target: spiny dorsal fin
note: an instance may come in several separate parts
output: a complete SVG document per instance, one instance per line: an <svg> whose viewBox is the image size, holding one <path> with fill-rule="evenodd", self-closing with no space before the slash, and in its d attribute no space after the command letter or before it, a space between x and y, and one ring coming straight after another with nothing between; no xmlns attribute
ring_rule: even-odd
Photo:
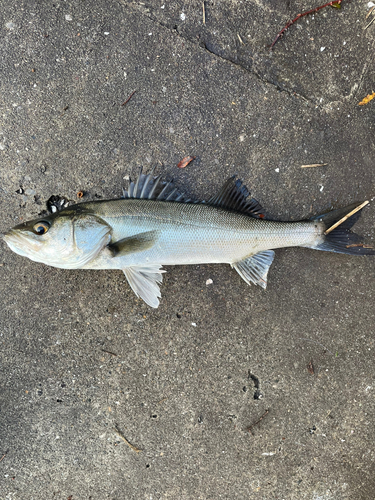
<svg viewBox="0 0 375 500"><path fill-rule="evenodd" d="M208 200L207 204L230 210L241 212L256 218L265 218L264 211L258 201L253 198L247 199L250 194L245 185L243 185L241 179L236 179L235 176L227 180L217 195Z"/></svg>
<svg viewBox="0 0 375 500"><path fill-rule="evenodd" d="M123 188L123 197L128 198L149 199L163 201L191 202L191 200L186 198L186 196L173 186L173 180L169 181L170 182L161 181L161 175L155 177L154 174L155 166L148 175L142 174L142 166L141 168L136 182L130 181L130 183L127 191Z"/></svg>

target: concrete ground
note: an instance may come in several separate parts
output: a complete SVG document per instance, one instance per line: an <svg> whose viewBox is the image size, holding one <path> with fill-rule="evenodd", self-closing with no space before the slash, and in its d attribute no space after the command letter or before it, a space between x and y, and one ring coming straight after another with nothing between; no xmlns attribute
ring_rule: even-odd
<svg viewBox="0 0 375 500"><path fill-rule="evenodd" d="M210 265L169 268L163 284L161 306L155 311L136 298L120 271L67 271L46 267L13 254L2 241L0 248L0 500L247 499L372 500L375 494L374 463L375 388L374 337L375 260L296 248L277 251L266 291L247 285L228 265ZM284 220L300 220L357 201L374 199L375 99L362 107L357 104L374 90L375 23L367 28L368 1L343 1L341 10L328 7L294 24L270 52L267 46L290 18L321 3L313 0L204 1L205 24L201 0L104 1L31 0L22 2L1 2L0 199L2 232L20 222L37 216L53 193L77 199L77 191L85 191L83 200L119 197L127 175L156 164L191 195L204 198L214 194L226 178L237 173L272 217ZM356 228L370 244L375 236L375 204L369 204ZM176 164L187 155L197 156L183 171ZM320 163L328 165L301 169L301 165Z"/></svg>

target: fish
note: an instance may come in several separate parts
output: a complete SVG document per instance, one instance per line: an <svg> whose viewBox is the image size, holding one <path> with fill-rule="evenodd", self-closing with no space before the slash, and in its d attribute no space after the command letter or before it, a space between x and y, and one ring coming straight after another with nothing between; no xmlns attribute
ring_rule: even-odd
<svg viewBox="0 0 375 500"><path fill-rule="evenodd" d="M172 182L163 181L161 175L154 176L154 169L146 176L141 169L136 180L129 183L128 190L123 189L123 198L83 202L69 206L62 204L53 213L15 226L4 235L5 243L16 253L37 262L64 269L117 269L123 271L130 286L138 297L142 298L151 308L158 308L161 299L160 286L164 271L163 266L220 263L230 264L246 283L266 288L268 271L275 257L274 249L296 246L351 255L375 255L375 249L363 243L360 237L350 230L362 211L346 219L358 203L298 222L282 222L269 219L259 202L253 198L244 184L235 176L228 179L217 194L205 201L193 200L177 189Z"/></svg>

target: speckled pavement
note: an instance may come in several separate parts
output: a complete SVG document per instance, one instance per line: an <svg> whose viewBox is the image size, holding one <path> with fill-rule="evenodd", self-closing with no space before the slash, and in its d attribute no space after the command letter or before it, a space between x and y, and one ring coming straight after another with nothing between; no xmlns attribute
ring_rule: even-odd
<svg viewBox="0 0 375 500"><path fill-rule="evenodd" d="M227 265L213 265L167 268L159 310L152 310L134 295L120 271L67 271L46 267L15 255L0 242L0 500L188 500L192 499L311 500L372 500L375 494L374 465L375 384L374 339L375 259L351 257L299 248L277 250L266 291L248 285ZM374 88L375 23L364 29L371 20L368 1L343 1L341 10L329 7L298 20L277 43L271 53L268 46L291 17L320 4L311 0L185 1L59 1L1 2L0 196L1 212L0 232L41 212L51 194L75 200L82 190L83 200L119 197L128 176L155 165L189 194L206 199L218 190L226 178L238 173L272 218L296 221L359 201L374 200L375 100L358 105ZM355 229L370 243L374 241L375 203L369 203ZM188 154L197 157L183 170L176 166ZM300 166L323 163L328 165L306 168Z"/></svg>

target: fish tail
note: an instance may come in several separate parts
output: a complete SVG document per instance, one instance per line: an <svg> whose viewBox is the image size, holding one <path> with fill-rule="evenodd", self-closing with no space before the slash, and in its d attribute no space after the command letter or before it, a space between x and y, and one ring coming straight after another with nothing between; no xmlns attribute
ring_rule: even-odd
<svg viewBox="0 0 375 500"><path fill-rule="evenodd" d="M318 250L327 251L352 255L375 255L375 248L369 245L364 244L362 238L350 229L360 218L363 207L351 215L350 214L357 208L362 206L357 203L342 209L332 211L313 218L313 220L322 222L324 226L323 233L318 244L314 248ZM339 225L335 226L339 221Z"/></svg>

